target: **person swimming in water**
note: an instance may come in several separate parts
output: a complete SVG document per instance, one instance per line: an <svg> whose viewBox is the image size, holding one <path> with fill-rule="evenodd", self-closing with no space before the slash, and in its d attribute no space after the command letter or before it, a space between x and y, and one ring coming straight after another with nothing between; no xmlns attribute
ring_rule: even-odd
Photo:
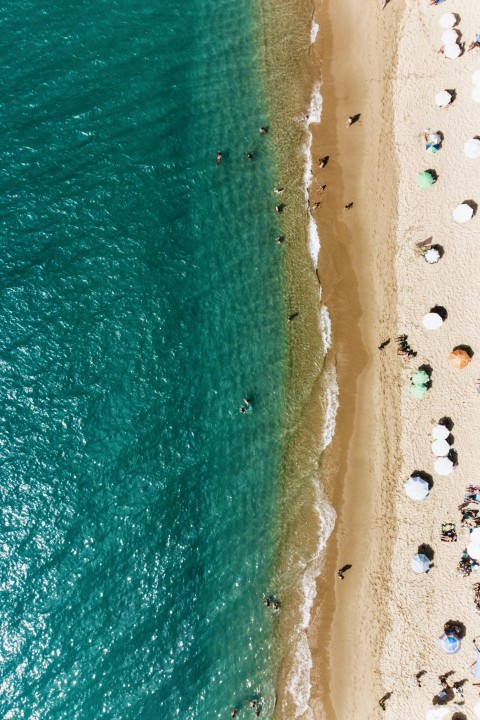
<svg viewBox="0 0 480 720"><path fill-rule="evenodd" d="M218 152L216 156L216 165L218 166L221 162L223 157L223 153L222 152Z"/></svg>

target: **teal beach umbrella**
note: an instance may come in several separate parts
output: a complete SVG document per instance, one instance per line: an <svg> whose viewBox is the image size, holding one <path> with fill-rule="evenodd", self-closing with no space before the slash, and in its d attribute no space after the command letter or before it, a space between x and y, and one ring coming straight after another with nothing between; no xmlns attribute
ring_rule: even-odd
<svg viewBox="0 0 480 720"><path fill-rule="evenodd" d="M422 399L428 391L427 387L424 385L412 385L411 387L411 391L413 396L418 399Z"/></svg>
<svg viewBox="0 0 480 720"><path fill-rule="evenodd" d="M429 172L425 171L418 174L416 179L417 185L421 188L427 188L434 184L434 177Z"/></svg>
<svg viewBox="0 0 480 720"><path fill-rule="evenodd" d="M411 379L413 385L423 385L427 383L429 379L429 377L428 373L424 370L417 370L413 375Z"/></svg>

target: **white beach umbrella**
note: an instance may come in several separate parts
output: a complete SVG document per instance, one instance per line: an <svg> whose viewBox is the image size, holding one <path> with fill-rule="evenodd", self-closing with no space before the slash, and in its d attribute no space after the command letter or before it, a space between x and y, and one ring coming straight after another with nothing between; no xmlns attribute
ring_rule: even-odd
<svg viewBox="0 0 480 720"><path fill-rule="evenodd" d="M437 705L430 709L426 714L426 720L443 720L452 714L453 710L449 707Z"/></svg>
<svg viewBox="0 0 480 720"><path fill-rule="evenodd" d="M476 84L472 90L471 95L472 98L475 102L480 103L480 84Z"/></svg>
<svg viewBox="0 0 480 720"><path fill-rule="evenodd" d="M480 545L478 545L474 543L469 543L467 546L467 552L470 558L478 560L479 558L480 560Z"/></svg>
<svg viewBox="0 0 480 720"><path fill-rule="evenodd" d="M440 16L438 23L440 27L446 29L453 28L456 23L456 16L452 13L445 13Z"/></svg>
<svg viewBox="0 0 480 720"><path fill-rule="evenodd" d="M416 554L411 560L411 569L416 573L426 573L430 566L430 561L426 555L422 554Z"/></svg>
<svg viewBox="0 0 480 720"><path fill-rule="evenodd" d="M446 89L435 94L434 101L437 107L446 107L451 103L452 99L451 95Z"/></svg>
<svg viewBox="0 0 480 720"><path fill-rule="evenodd" d="M480 157L480 140L476 139L477 138L473 138L468 140L464 143L464 153L466 157L472 159L476 159Z"/></svg>
<svg viewBox="0 0 480 720"><path fill-rule="evenodd" d="M442 457L447 456L451 448L448 442L444 439L437 439L432 443L431 448L433 453L438 457Z"/></svg>
<svg viewBox="0 0 480 720"><path fill-rule="evenodd" d="M458 36L457 32L453 29L445 29L441 36L442 45L443 44L447 45L448 44L457 43L458 37Z"/></svg>
<svg viewBox="0 0 480 720"><path fill-rule="evenodd" d="M434 467L436 473L443 476L447 476L454 470L454 465L452 461L447 457L438 457L434 463Z"/></svg>
<svg viewBox="0 0 480 720"><path fill-rule="evenodd" d="M428 482L422 478L418 476L411 476L405 484L405 490L406 494L409 498L413 500L420 501L424 500L427 496L429 492Z"/></svg>
<svg viewBox="0 0 480 720"><path fill-rule="evenodd" d="M444 425L438 424L432 428L431 434L434 439L446 440L450 434L449 429Z"/></svg>
<svg viewBox="0 0 480 720"><path fill-rule="evenodd" d="M442 141L441 136L437 133L432 133L428 134L427 139L426 138L427 143L434 145L440 145Z"/></svg>
<svg viewBox="0 0 480 720"><path fill-rule="evenodd" d="M435 248L431 248L425 252L424 256L423 256L425 261L429 264L435 264L439 261L440 257L440 255L439 251Z"/></svg>
<svg viewBox="0 0 480 720"><path fill-rule="evenodd" d="M444 57L451 59L455 59L459 57L461 53L461 49L459 45L455 42L451 42L444 45Z"/></svg>
<svg viewBox="0 0 480 720"><path fill-rule="evenodd" d="M474 707L473 709L474 713L477 718L480 718L480 701L478 701Z"/></svg>
<svg viewBox="0 0 480 720"><path fill-rule="evenodd" d="M474 528L470 534L470 541L473 545L474 544L480 545L480 528Z"/></svg>
<svg viewBox="0 0 480 720"><path fill-rule="evenodd" d="M431 312L426 314L423 318L422 323L425 328L429 330L433 330L437 329L442 326L443 322L442 316L435 312Z"/></svg>
<svg viewBox="0 0 480 720"><path fill-rule="evenodd" d="M472 73L472 79L473 83L477 85L480 84L480 68Z"/></svg>
<svg viewBox="0 0 480 720"><path fill-rule="evenodd" d="M462 223L462 224L467 222L472 218L473 214L473 210L468 204L462 203L455 208L453 212L453 219L458 223Z"/></svg>

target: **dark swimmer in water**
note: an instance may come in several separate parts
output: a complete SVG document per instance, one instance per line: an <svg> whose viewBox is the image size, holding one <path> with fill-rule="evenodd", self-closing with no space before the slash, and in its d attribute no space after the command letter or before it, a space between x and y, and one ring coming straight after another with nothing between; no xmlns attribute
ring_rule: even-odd
<svg viewBox="0 0 480 720"><path fill-rule="evenodd" d="M223 153L222 152L218 152L216 156L216 165L218 166L221 162L223 157Z"/></svg>

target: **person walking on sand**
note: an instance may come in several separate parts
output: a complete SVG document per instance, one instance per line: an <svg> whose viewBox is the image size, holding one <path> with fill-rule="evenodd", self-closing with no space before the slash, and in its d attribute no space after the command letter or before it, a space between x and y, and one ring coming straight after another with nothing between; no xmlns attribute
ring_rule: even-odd
<svg viewBox="0 0 480 720"><path fill-rule="evenodd" d="M329 158L329 156L324 156L324 157L319 159L319 168L322 169L327 165Z"/></svg>
<svg viewBox="0 0 480 720"><path fill-rule="evenodd" d="M340 568L337 573L337 577L341 580L343 580L345 576L344 575L343 571Z"/></svg>

